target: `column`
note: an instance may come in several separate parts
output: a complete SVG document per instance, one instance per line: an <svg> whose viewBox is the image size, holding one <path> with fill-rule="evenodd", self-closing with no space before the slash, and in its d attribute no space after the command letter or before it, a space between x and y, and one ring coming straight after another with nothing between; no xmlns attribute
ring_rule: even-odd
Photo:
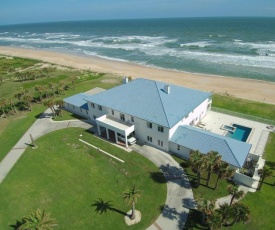
<svg viewBox="0 0 275 230"><path fill-rule="evenodd" d="M109 139L109 131L107 127L106 130L107 139Z"/></svg>

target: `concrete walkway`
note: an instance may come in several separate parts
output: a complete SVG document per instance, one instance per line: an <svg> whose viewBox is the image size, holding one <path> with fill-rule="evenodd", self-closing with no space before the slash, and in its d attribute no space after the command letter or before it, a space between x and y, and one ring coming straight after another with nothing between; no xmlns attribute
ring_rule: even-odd
<svg viewBox="0 0 275 230"><path fill-rule="evenodd" d="M50 109L47 109L41 116L41 117L34 122L34 123L11 150L1 162L0 165L0 184L4 179L5 177L14 165L24 152L26 148L31 144L30 133L34 139L35 140L40 137L44 135L53 131L65 128L72 127L80 127L88 129L92 127L90 124L84 122L79 120L63 121L56 122L54 121L50 118L52 114L51 115Z"/></svg>
<svg viewBox="0 0 275 230"><path fill-rule="evenodd" d="M168 154L154 148L147 146L133 145L132 149L141 154L153 162L163 173L167 181L167 196L165 205L161 215L159 217L147 230L163 230L167 229L171 230L182 229L187 219L190 208L194 208L195 204L191 187L187 177L178 163ZM6 156L0 164L0 184L4 179L5 177L30 144L31 144L30 133L35 140L40 137L53 131L70 127L79 127L87 129L92 128L92 125L79 120L62 121L58 122L54 121L50 118L52 114L48 108L42 115L29 129Z"/></svg>
<svg viewBox="0 0 275 230"><path fill-rule="evenodd" d="M130 147L137 152L144 156L153 162L163 173L167 181L167 196L165 205L161 215L158 218L147 230L164 230L168 229L170 230L183 229L183 227L186 222L190 208L195 208L195 204L191 187L188 178L185 174L183 170L177 162L168 154L162 151L146 145L135 145ZM156 193L157 196L157 190Z"/></svg>

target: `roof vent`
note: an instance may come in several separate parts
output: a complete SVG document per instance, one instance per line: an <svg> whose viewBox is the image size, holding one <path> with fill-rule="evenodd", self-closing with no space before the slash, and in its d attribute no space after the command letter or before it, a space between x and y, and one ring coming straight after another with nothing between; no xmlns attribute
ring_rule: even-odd
<svg viewBox="0 0 275 230"><path fill-rule="evenodd" d="M164 87L164 91L166 94L170 94L170 86L169 85L165 85Z"/></svg>
<svg viewBox="0 0 275 230"><path fill-rule="evenodd" d="M123 84L127 84L129 81L128 77L124 77L123 82Z"/></svg>

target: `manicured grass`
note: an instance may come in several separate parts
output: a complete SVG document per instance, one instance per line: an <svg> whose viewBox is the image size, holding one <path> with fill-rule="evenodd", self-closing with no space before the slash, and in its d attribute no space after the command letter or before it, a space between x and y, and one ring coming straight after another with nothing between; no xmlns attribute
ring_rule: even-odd
<svg viewBox="0 0 275 230"><path fill-rule="evenodd" d="M275 120L275 105L260 102L252 101L244 99L236 98L232 96L227 96L215 94L213 94L213 106L219 108L237 112L267 119Z"/></svg>
<svg viewBox="0 0 275 230"><path fill-rule="evenodd" d="M79 128L70 128L51 133L37 140L38 149L28 149L19 160L0 186L0 229L7 229L23 216L29 214L32 209L42 208L51 213L58 223L58 229L145 229L154 222L161 212L160 206L165 204L167 188L165 183L159 183L153 180L150 173L159 172L158 168L144 157L134 152L129 153L106 142L99 139ZM123 192L134 184L142 191L142 196L136 205L136 209L142 212L142 221L136 225L129 227L125 224L123 213L131 209L123 200ZM85 145L78 140L80 134L84 134L81 138L122 159L126 162L120 163ZM116 211L108 211L102 214L95 212L95 204L98 198L111 202Z"/></svg>
<svg viewBox="0 0 275 230"><path fill-rule="evenodd" d="M214 190L217 178L216 174L211 174L211 178L208 187L206 186L207 172L203 172L201 175L201 182L199 187L197 189L196 186L197 176L191 169L188 165L188 164L189 163L182 159L175 156L172 157L183 167L183 168L188 177L191 184L193 188L194 198L197 199L202 198L202 197L210 200L219 198L228 195L226 188L231 183L226 180L220 180L218 184L218 186L216 190Z"/></svg>
<svg viewBox="0 0 275 230"><path fill-rule="evenodd" d="M1 162L6 155L13 147L23 135L30 127L45 109L44 105L38 104L34 106L32 111L24 112L19 112L15 115L12 115L6 118L2 118L0 121L1 130L0 133L0 144L1 148L0 155L0 160Z"/></svg>
<svg viewBox="0 0 275 230"><path fill-rule="evenodd" d="M251 222L245 225L238 224L230 229L243 230L249 229L252 230L264 229L267 230L273 230L275 225L274 224L275 197L274 187L275 177L275 170L274 166L275 162L275 133L271 133L268 143L265 149L264 158L266 161L266 166L273 170L273 177L265 180L261 190L254 193L248 193L242 201L244 203L250 208L252 218Z"/></svg>

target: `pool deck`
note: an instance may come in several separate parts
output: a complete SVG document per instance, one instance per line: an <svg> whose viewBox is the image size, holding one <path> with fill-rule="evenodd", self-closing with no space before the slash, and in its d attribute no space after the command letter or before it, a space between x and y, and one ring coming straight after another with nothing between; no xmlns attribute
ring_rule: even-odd
<svg viewBox="0 0 275 230"><path fill-rule="evenodd" d="M256 149L257 151L257 146L259 146L262 139L261 137L265 135L269 131L266 127L270 124L264 124L262 123L249 120L224 114L211 111L209 111L206 116L202 119L202 122L207 124L204 127L204 129L217 134L222 135L224 135L228 132L222 129L221 130L222 125L228 125L237 124L251 128L252 128L252 130L246 142L252 144L252 148L251 148L250 152L255 154L258 155Z"/></svg>

